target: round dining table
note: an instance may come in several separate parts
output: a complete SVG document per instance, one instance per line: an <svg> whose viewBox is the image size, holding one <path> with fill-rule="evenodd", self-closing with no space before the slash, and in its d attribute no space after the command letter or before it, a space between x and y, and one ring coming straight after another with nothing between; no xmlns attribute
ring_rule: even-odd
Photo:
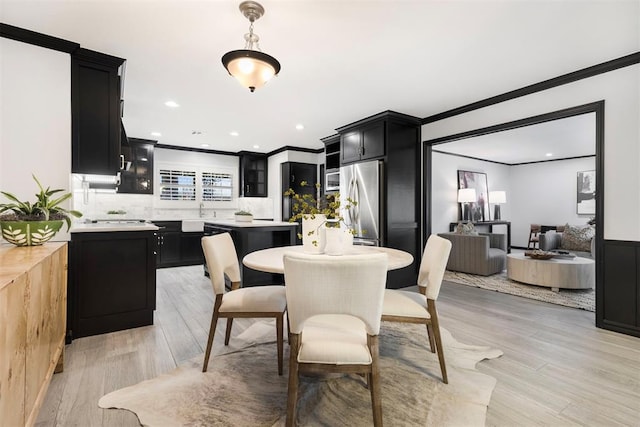
<svg viewBox="0 0 640 427"><path fill-rule="evenodd" d="M249 253L243 259L243 265L254 270L271 273L284 274L283 254L288 253L302 253L304 248L301 244L294 246L289 246L269 248ZM361 255L364 257L370 254L382 252L388 254L388 270L393 270L402 268L411 265L414 259L410 253L396 249L383 247L354 245L345 251L344 255ZM318 259L327 258L335 258L340 256L317 254Z"/></svg>

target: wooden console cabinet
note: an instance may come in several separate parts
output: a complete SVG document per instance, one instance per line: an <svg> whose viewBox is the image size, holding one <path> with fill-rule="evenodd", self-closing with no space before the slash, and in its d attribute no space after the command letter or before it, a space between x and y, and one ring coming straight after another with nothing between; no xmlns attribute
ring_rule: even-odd
<svg viewBox="0 0 640 427"><path fill-rule="evenodd" d="M53 374L62 370L66 322L67 242L50 242L42 246L24 247L0 245L0 325L0 424L8 426L34 426Z"/></svg>

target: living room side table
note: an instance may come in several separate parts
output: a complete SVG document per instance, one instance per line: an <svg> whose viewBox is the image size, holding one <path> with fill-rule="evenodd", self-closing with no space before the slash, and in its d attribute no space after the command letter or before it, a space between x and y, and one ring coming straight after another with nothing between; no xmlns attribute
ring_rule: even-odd
<svg viewBox="0 0 640 427"><path fill-rule="evenodd" d="M496 220L494 221L472 221L471 223L475 226L487 226L489 230L489 234L493 232L493 225L506 225L507 231L507 253L511 253L511 221L506 221ZM449 231L453 233L458 222L451 222L449 227ZM462 221L465 222L470 222L468 221Z"/></svg>
<svg viewBox="0 0 640 427"><path fill-rule="evenodd" d="M540 260L532 259L521 253L507 255L507 277L512 280L529 284L550 287L554 292L558 292L559 288L570 289L592 289L595 285L595 261L590 259L579 257L564 259L566 258L554 258L547 260Z"/></svg>

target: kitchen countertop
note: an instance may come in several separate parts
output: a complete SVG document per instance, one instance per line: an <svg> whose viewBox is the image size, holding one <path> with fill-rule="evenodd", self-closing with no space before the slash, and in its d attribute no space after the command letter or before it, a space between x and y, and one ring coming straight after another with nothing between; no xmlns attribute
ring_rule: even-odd
<svg viewBox="0 0 640 427"><path fill-rule="evenodd" d="M251 222L239 222L232 219L207 219L203 221L207 224L210 224L231 227L242 228L270 227L288 227L297 226L298 224L294 222L272 221L258 220L254 220Z"/></svg>
<svg viewBox="0 0 640 427"><path fill-rule="evenodd" d="M79 223L73 224L69 232L72 233L99 232L137 231L154 231L159 229L158 227L150 223Z"/></svg>

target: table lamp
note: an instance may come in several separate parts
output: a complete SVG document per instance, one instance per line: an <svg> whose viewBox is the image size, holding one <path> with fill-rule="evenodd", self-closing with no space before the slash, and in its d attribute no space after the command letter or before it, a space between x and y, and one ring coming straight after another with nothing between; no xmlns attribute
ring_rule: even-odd
<svg viewBox="0 0 640 427"><path fill-rule="evenodd" d="M500 204L506 203L506 195L505 191L490 191L489 194L489 202L495 204L494 211L494 220L500 220Z"/></svg>
<svg viewBox="0 0 640 427"><path fill-rule="evenodd" d="M472 220L469 217L469 209L468 204L471 203L476 202L476 191L472 188L466 189L458 189L458 202L462 204L462 220Z"/></svg>

